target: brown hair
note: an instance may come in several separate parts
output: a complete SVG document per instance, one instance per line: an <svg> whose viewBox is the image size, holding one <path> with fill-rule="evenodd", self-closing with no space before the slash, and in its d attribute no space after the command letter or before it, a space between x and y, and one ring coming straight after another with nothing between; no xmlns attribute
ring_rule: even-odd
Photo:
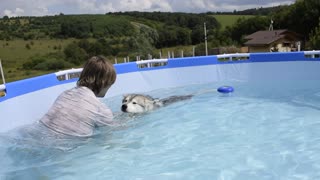
<svg viewBox="0 0 320 180"><path fill-rule="evenodd" d="M116 77L116 72L114 67L112 63L108 61L105 57L101 56L93 56L86 62L84 66L78 81L77 82L77 86L83 86L87 87L92 90L95 94L98 94L101 90L102 89L108 86L110 86L115 83Z"/></svg>

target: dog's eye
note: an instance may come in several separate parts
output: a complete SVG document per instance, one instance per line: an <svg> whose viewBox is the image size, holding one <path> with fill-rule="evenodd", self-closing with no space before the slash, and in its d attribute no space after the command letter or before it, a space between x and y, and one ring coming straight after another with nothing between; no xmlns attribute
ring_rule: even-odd
<svg viewBox="0 0 320 180"><path fill-rule="evenodd" d="M121 101L124 103L125 103L128 101L126 100Z"/></svg>
<svg viewBox="0 0 320 180"><path fill-rule="evenodd" d="M135 102L133 102L133 104L138 104Z"/></svg>

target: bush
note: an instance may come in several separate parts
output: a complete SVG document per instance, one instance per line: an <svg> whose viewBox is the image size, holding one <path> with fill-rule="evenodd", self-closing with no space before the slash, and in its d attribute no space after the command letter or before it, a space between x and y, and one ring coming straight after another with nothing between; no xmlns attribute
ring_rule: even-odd
<svg viewBox="0 0 320 180"><path fill-rule="evenodd" d="M70 63L63 60L51 59L47 59L49 60L45 60L45 61L38 64L33 68L36 70L59 70L64 69L71 68L73 64Z"/></svg>
<svg viewBox="0 0 320 180"><path fill-rule="evenodd" d="M33 56L30 61L23 64L23 69L32 70L57 70L69 68L75 65L73 64L64 60L65 58L63 54L64 53L58 52L55 53L50 53L43 56Z"/></svg>
<svg viewBox="0 0 320 180"><path fill-rule="evenodd" d="M22 65L23 69L33 69L36 65L45 61L45 57L41 56L35 56L30 59L32 60L25 63Z"/></svg>
<svg viewBox="0 0 320 180"><path fill-rule="evenodd" d="M88 55L86 51L78 46L76 43L71 43L64 49L64 53L67 61L74 64L79 65L85 61L88 57Z"/></svg>
<svg viewBox="0 0 320 180"><path fill-rule="evenodd" d="M30 50L31 48L32 47L28 44L25 45L26 49Z"/></svg>

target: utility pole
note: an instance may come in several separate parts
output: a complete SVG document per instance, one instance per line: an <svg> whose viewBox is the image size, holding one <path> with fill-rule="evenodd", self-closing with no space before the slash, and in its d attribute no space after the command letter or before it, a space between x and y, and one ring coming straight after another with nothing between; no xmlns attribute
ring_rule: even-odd
<svg viewBox="0 0 320 180"><path fill-rule="evenodd" d="M0 68L2 79L2 84L6 84L4 74L2 65L1 60L0 58Z"/></svg>
<svg viewBox="0 0 320 180"><path fill-rule="evenodd" d="M204 21L204 28L205 42L205 46L206 56L208 56L207 42L207 35L206 24Z"/></svg>
<svg viewBox="0 0 320 180"><path fill-rule="evenodd" d="M269 29L269 31L273 31L273 20L271 18Z"/></svg>
<svg viewBox="0 0 320 180"><path fill-rule="evenodd" d="M195 55L195 46L193 46L193 58Z"/></svg>

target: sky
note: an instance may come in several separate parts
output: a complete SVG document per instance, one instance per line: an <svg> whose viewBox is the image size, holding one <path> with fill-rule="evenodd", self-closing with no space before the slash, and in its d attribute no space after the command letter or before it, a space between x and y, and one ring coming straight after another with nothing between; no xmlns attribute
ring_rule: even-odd
<svg viewBox="0 0 320 180"><path fill-rule="evenodd" d="M130 11L145 11L150 12L154 11L169 12L186 12L190 13L213 12L230 12L236 10L238 11L247 9L264 7L268 7L291 4L295 2L295 0L0 0L0 17L7 16L11 17L20 16L37 16L56 15L61 13L66 14L104 14L109 12Z"/></svg>

